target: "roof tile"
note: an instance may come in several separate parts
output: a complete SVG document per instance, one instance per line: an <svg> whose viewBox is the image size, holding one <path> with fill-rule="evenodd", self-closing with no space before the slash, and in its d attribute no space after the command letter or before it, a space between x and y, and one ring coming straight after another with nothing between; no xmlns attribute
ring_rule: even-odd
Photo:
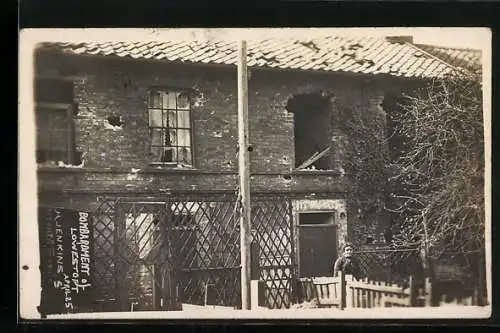
<svg viewBox="0 0 500 333"><path fill-rule="evenodd" d="M442 47L430 45L420 44L415 44L415 46L432 55L454 66L465 69L471 71L477 72L481 71L481 60L482 52L479 50L462 48L458 48Z"/></svg>
<svg viewBox="0 0 500 333"><path fill-rule="evenodd" d="M335 72L349 72L371 74L385 74L404 77L440 77L457 71L455 63L449 64L429 52L409 43L393 43L382 37L371 37L349 38L334 36L317 39L305 40L268 39L261 41L255 40L247 41L248 67L264 67L303 70L313 70ZM163 59L170 61L197 63L217 63L231 65L236 64L238 52L236 42L220 41L203 42L197 41L170 41L132 42L119 41L100 43L91 42L77 43L46 43L46 47L51 47L67 53L127 57L139 59ZM450 57L469 59L474 58L463 52L449 52Z"/></svg>

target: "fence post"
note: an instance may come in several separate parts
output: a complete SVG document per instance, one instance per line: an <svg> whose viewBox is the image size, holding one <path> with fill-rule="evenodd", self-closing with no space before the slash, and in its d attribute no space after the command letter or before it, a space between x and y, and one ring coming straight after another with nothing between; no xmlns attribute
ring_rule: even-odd
<svg viewBox="0 0 500 333"><path fill-rule="evenodd" d="M205 290L204 305L216 305L216 292L215 285L211 283L205 283Z"/></svg>
<svg viewBox="0 0 500 333"><path fill-rule="evenodd" d="M342 270L339 272L340 288L340 302L339 306L340 310L343 310L345 308L346 304L346 281L344 272Z"/></svg>
<svg viewBox="0 0 500 333"><path fill-rule="evenodd" d="M426 301L426 306L432 306L439 305L440 302L440 298L434 289L434 285L437 281L435 275L436 259L429 256L428 261L428 267L427 274L425 277L425 287Z"/></svg>
<svg viewBox="0 0 500 333"><path fill-rule="evenodd" d="M479 276L477 305L482 306L486 305L485 304L485 291L487 287L486 287L485 266L485 261L483 256L479 261L479 272L478 276Z"/></svg>
<svg viewBox="0 0 500 333"><path fill-rule="evenodd" d="M353 290L349 282L353 281L352 280L352 277L351 279L347 278L349 279L345 279L345 291L346 289L345 295L346 299L345 306L348 308L352 308L353 306Z"/></svg>
<svg viewBox="0 0 500 333"><path fill-rule="evenodd" d="M471 304L467 304L470 305L481 305L480 302L480 294L478 289L477 287L473 289L473 294L470 299L471 299Z"/></svg>
<svg viewBox="0 0 500 333"><path fill-rule="evenodd" d="M293 298L294 302L299 303L301 303L303 300L304 296L302 291L301 284L300 280L297 278L295 276L292 280L293 296Z"/></svg>
<svg viewBox="0 0 500 333"><path fill-rule="evenodd" d="M125 228L125 212L123 207L117 207L116 218L115 222L114 235L113 239L114 241L114 252L115 274L114 278L115 278L116 297L117 305L120 311L129 311L129 306L127 298L127 292L125 275L126 269L126 263L124 259L119 255L124 253L125 244L123 244L122 233Z"/></svg>
<svg viewBox="0 0 500 333"><path fill-rule="evenodd" d="M417 292L416 288L414 276L410 275L409 280L410 306L411 307L417 306L416 305Z"/></svg>
<svg viewBox="0 0 500 333"><path fill-rule="evenodd" d="M432 287L431 282L429 277L426 277L425 280L424 292L425 296L425 306L428 307L432 306L433 302L432 299L433 301Z"/></svg>
<svg viewBox="0 0 500 333"><path fill-rule="evenodd" d="M254 240L253 240L250 245L251 261L250 259L251 265L251 280L259 280L260 276L259 265L259 261L260 257L259 252L259 247L258 243Z"/></svg>
<svg viewBox="0 0 500 333"><path fill-rule="evenodd" d="M259 261L260 257L259 252L259 245L254 239L250 244L250 276L251 274L250 291L251 296L250 299L250 309L256 309L260 306L264 306L264 290L263 283L259 280L260 278Z"/></svg>
<svg viewBox="0 0 500 333"><path fill-rule="evenodd" d="M252 311L253 310L257 309L260 307L264 307L265 305L265 293L264 282L259 280L251 280L251 284L250 289L251 297L250 302Z"/></svg>

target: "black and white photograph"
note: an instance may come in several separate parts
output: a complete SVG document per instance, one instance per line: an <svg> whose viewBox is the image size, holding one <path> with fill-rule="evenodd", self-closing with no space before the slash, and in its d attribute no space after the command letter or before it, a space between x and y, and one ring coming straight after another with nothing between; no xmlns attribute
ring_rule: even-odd
<svg viewBox="0 0 500 333"><path fill-rule="evenodd" d="M86 319L251 318L255 319L290 318L488 318L491 314L491 32L485 28L417 28L87 29L25 29L20 32L19 163L19 300L21 319Z"/></svg>

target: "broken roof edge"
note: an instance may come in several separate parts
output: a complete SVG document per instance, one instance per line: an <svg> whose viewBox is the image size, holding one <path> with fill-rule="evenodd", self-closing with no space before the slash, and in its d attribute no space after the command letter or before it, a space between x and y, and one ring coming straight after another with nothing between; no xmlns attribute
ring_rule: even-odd
<svg viewBox="0 0 500 333"><path fill-rule="evenodd" d="M433 44L417 43L413 43L415 46L420 47L429 47L446 50L466 51L474 52L478 53L482 53L482 51L481 49L466 47L455 47L445 46Z"/></svg>
<svg viewBox="0 0 500 333"><path fill-rule="evenodd" d="M429 52L416 44L408 42L405 41L404 43L413 48L423 53L441 63L446 66L451 67L458 74L463 74L466 76L472 76L473 74L474 73L464 68L461 68L454 65ZM426 45L424 44L419 44L422 45Z"/></svg>
<svg viewBox="0 0 500 333"><path fill-rule="evenodd" d="M268 72L293 73L302 74L309 74L326 76L331 75L340 75L348 77L353 77L361 79L388 79L407 82L418 81L426 81L446 78L446 74L437 76L430 77L421 75L417 76L407 76L389 73L366 73L349 71L335 70L302 69L294 68L281 68L277 67L252 65L246 67L250 70L255 72L259 71ZM127 61L139 63L152 63L199 67L206 67L222 69L232 69L237 67L237 64L205 62L160 59L152 58L148 59L142 58L135 58L128 55L122 56L114 54L109 55L82 53L78 54L67 50L52 46L49 48L37 48L35 52L51 53L65 56L81 58L94 58L114 60ZM451 65L446 63L447 66L452 67Z"/></svg>
<svg viewBox="0 0 500 333"><path fill-rule="evenodd" d="M431 55L440 58L451 65L455 62L461 63L466 66L458 66L474 73L480 71L482 72L483 66L483 60L484 52L482 49L470 48L465 48L442 46L429 44L417 43L415 46ZM453 55L447 52L450 51L453 52L468 53L465 57L463 54L459 55ZM452 60L448 62L446 59ZM442 55L445 58L441 58ZM456 67L458 65L453 65Z"/></svg>

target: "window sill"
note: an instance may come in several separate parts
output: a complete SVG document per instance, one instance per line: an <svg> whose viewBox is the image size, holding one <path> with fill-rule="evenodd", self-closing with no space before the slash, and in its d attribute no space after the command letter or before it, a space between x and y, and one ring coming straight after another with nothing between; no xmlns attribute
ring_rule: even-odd
<svg viewBox="0 0 500 333"><path fill-rule="evenodd" d="M142 168L109 167L96 167L74 166L43 165L38 164L36 169L40 172L82 173L137 173L141 174L154 173L186 173L209 174L225 174L236 175L239 173L235 170L204 170L195 168L181 167L179 168L174 165L156 164L154 163ZM339 177L348 175L335 170L294 170L289 173L285 172L255 172L250 175L253 176L274 176L281 175L304 176L318 176L322 175Z"/></svg>
<svg viewBox="0 0 500 333"><path fill-rule="evenodd" d="M150 162L149 165L151 167L159 168L174 169L195 169L193 166L189 165L181 166L177 163L171 162Z"/></svg>
<svg viewBox="0 0 500 333"><path fill-rule="evenodd" d="M157 171L164 172L162 171L168 172L172 171L173 172L199 172L200 170L192 166L186 165L179 165L176 163L166 163L156 162L152 162L147 165L149 166L145 168L145 171Z"/></svg>
<svg viewBox="0 0 500 333"><path fill-rule="evenodd" d="M294 170L290 173L293 175L323 175L338 176L342 176L347 175L337 170Z"/></svg>
<svg viewBox="0 0 500 333"><path fill-rule="evenodd" d="M102 167L80 167L74 166L62 167L55 165L37 165L37 172L48 173L113 173L120 174L126 173L149 174L162 174L173 173L180 174L184 173L203 174L224 174L220 171L208 171L192 168L186 168L164 167L158 166L156 167L148 166L144 168L135 168L113 167L106 168Z"/></svg>

